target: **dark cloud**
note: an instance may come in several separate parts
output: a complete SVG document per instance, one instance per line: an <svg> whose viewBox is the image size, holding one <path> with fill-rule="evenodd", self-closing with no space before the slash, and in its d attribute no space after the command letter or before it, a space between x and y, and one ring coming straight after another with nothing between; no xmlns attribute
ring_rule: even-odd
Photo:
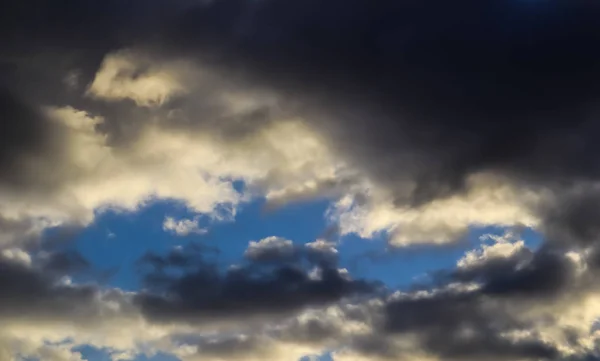
<svg viewBox="0 0 600 361"><path fill-rule="evenodd" d="M419 181L420 187L412 197L422 201L462 188L466 176L478 171L493 170L540 182L596 178L599 172L593 158L596 108L600 54L593 45L600 36L600 27L594 19L600 10L596 5L581 1L529 4L505 1L478 2L470 1L458 5L439 1L383 1L376 4L366 1L330 1L325 5L316 1L287 2L275 0L257 3L224 0L190 10L171 24L165 36L177 37L187 52L210 64L212 59L198 54L207 50L213 56L216 69L238 70L254 84L266 84L315 110L330 115L330 121L319 125L363 166L391 185L407 176Z"/></svg>
<svg viewBox="0 0 600 361"><path fill-rule="evenodd" d="M252 242L245 252L243 256L251 262L262 263L273 263L277 264L283 262L295 262L302 258L303 247L293 244L293 242L289 240L277 237L271 237L259 242Z"/></svg>
<svg viewBox="0 0 600 361"><path fill-rule="evenodd" d="M462 190L469 175L483 171L497 172L522 185L549 187L556 191L580 181L597 180L600 169L595 160L600 71L600 51L593 45L600 39L599 6L590 1L469 1L457 4L437 0L405 1L329 0L326 5L319 1L259 1L223 0L207 2L126 1L67 1L59 5L40 0L31 6L14 3L6 8L0 35L6 40L5 77L16 69L19 79L5 82L24 96L33 91L39 101L61 103L70 98L72 104L106 113L108 120L103 126L113 140L136 136L136 121L147 118L143 111L123 104L107 107L81 96L57 90L70 70L82 71L82 84L88 84L103 57L112 51L128 48L141 49L159 59L180 58L191 60L244 89L268 88L280 95L287 112L303 115L355 164L369 172L375 180L397 190L396 202L418 204ZM207 121L212 129L222 124L237 124L235 130L223 125L225 134L239 137L271 120L270 109L259 109L248 115L252 129L236 129L242 122ZM219 111L205 102L182 101L176 105L201 119L219 119ZM1 158L14 159L13 154L29 149L28 142L6 150ZM26 138L45 133L38 125L24 127L34 132ZM405 181L417 182L416 189L404 189Z"/></svg>
<svg viewBox="0 0 600 361"><path fill-rule="evenodd" d="M518 329L520 325L511 315L501 308L486 307L485 301L475 293L466 293L449 291L429 297L397 300L389 303L386 307L386 333L399 334L414 332L423 336L424 349L449 359L479 359L483 358L511 360L516 358L537 359L551 359L559 353L550 346L538 341L528 342L512 342L500 336L502 332L513 329Z"/></svg>
<svg viewBox="0 0 600 361"><path fill-rule="evenodd" d="M584 184L576 186L573 190L559 194L550 206L546 207L542 213L544 219L545 233L550 240L560 246L564 247L570 244L574 244L580 247L584 247L597 243L600 232L600 213L598 212L600 203L600 192L595 185Z"/></svg>
<svg viewBox="0 0 600 361"><path fill-rule="evenodd" d="M169 269L176 269L187 270L197 268L199 265L204 264L208 255L218 256L220 252L218 249L196 243L192 243L183 247L172 249L164 255L160 255L150 252L148 252L138 260L137 264L142 273L148 266L151 271L163 272Z"/></svg>
<svg viewBox="0 0 600 361"><path fill-rule="evenodd" d="M148 291L137 296L136 301L148 318L160 321L195 321L205 319L226 319L238 317L251 318L257 316L282 315L308 307L329 304L345 298L375 292L377 285L361 280L350 280L329 264L321 264L318 277L311 277L310 272L295 264L289 264L285 258L278 263L270 262L266 266L260 262L248 262L222 271L214 262L197 257L193 266L189 263L190 257L184 262L177 258L154 255L143 259L155 266L144 277ZM166 269L166 265L171 266L171 272Z"/></svg>
<svg viewBox="0 0 600 361"><path fill-rule="evenodd" d="M407 165L395 162L406 158L398 156L408 149L415 158L426 162L416 175L432 181L458 182L469 172L488 169L500 169L532 176L575 177L596 176L590 135L595 129L593 118L599 90L597 83L599 53L593 45L600 35L600 27L595 20L600 9L593 3L581 1L526 4L516 1L465 2L457 5L439 1L383 1L375 3L364 0L318 2L273 0L258 2L227 0L193 4L186 2L97 1L67 2L59 6L40 0L34 12L30 6L16 5L6 11L3 35L19 39L21 47L35 49L35 44L60 44L70 50L109 49L142 46L195 57L218 68L237 70L249 79L340 113L359 111L359 117L344 118L333 128L359 144L357 148L369 159L381 156L406 171ZM359 118L370 113L368 120Z"/></svg>
<svg viewBox="0 0 600 361"><path fill-rule="evenodd" d="M506 295L516 295L551 296L563 291L573 279L575 272L575 265L562 254L553 254L542 251L537 253L532 260L524 265L517 266L507 272L491 274L488 277L483 288L484 294L501 296Z"/></svg>
<svg viewBox="0 0 600 361"><path fill-rule="evenodd" d="M509 296L538 297L542 298L555 296L563 292L568 286L572 286L571 282L575 276L577 266L558 249L545 245L535 253L526 247L516 252L509 257L500 257L487 259L479 264L449 271L447 270L432 274L435 282L443 284L450 282L476 282L483 285L481 292L487 295L498 297Z"/></svg>
<svg viewBox="0 0 600 361"><path fill-rule="evenodd" d="M6 186L17 187L37 182L35 171L31 169L42 159L51 161L59 149L57 145L61 135L60 128L52 124L46 115L38 109L36 104L29 104L20 98L10 90L0 85L0 134L2 134L2 141L0 147L0 185ZM51 179L44 180L50 184Z"/></svg>
<svg viewBox="0 0 600 361"><path fill-rule="evenodd" d="M342 332L337 325L334 325L326 319L321 319L316 317L303 321L295 319L288 323L285 328L283 328L274 332L275 336L279 339L297 343L305 343L310 344L330 342L334 343L336 339L340 337Z"/></svg>
<svg viewBox="0 0 600 361"><path fill-rule="evenodd" d="M246 251L244 255L246 259L254 263L261 264L274 264L289 263L315 265L333 265L337 263L338 259L334 243L329 243L322 241L324 243L316 243L300 245L292 243L292 241L280 238L271 238L272 242L265 242L266 240L251 245Z"/></svg>
<svg viewBox="0 0 600 361"><path fill-rule="evenodd" d="M563 253L546 246L535 252L528 251L516 252L508 258L489 258L470 268L460 268L435 274L434 288L429 288L426 293L409 293L389 299L385 302L373 334L354 343L355 349L365 354L376 354L382 356L398 356L398 351L386 339L407 334L419 334L424 349L445 359L470 360L488 359L499 360L530 359L559 360L561 354L556 346L543 341L535 330L535 322L551 324L554 317L560 317L561 311L558 305L572 302L598 290L597 276L600 270L594 251L584 258L585 271L577 271L578 265ZM518 315L543 307L556 307L556 314L547 314L545 319L533 319L523 318ZM509 339L501 335L514 330L531 330L529 337L516 340ZM578 336L573 335L572 347L578 345ZM474 282L480 286L476 288L468 288ZM569 333L569 329L564 329L565 334Z"/></svg>
<svg viewBox="0 0 600 361"><path fill-rule="evenodd" d="M46 265L29 265L10 259L0 258L0 315L11 317L29 317L40 320L52 318L65 318L72 317L75 321L78 314L92 316L87 312L93 309L92 305L99 289L92 286L79 286L69 285L59 282L57 268L62 272L74 264L69 256L56 253ZM78 257L74 257L78 259L75 263L86 262Z"/></svg>
<svg viewBox="0 0 600 361"><path fill-rule="evenodd" d="M552 325L562 316L561 308L598 291L598 251L582 255L583 268L550 243L535 251L525 248L506 257L488 257L470 266L433 274L434 282L427 289L384 297L373 303L339 303L339 312L345 319L370 325L374 332L350 337L350 342L343 345L360 354L378 359L396 359L407 356L394 340L404 337L418 337L415 346L444 360L563 360L563 351L540 335L536 329L541 325ZM247 264L223 274L209 262L199 263L197 272L188 270L180 274L169 275L164 272L155 273L147 279L160 293L141 294L137 300L146 316L159 321L218 319L284 314L289 311L338 301L349 295L358 294L377 298L376 288L361 281L344 281L335 270L323 270L322 279L312 280L300 269L285 265L289 258L281 257L281 264L264 268L264 264ZM331 320L317 316L310 319L287 321L286 327L269 334L276 339L312 345L348 341L347 335ZM255 339L226 339L215 344L215 352L224 351L218 346L233 343L230 347L256 349ZM568 328L557 330L564 333L568 347L581 348L580 335ZM167 256L156 265L190 265ZM533 318L522 316L539 308L553 310ZM505 334L524 331L526 336L512 339ZM566 359L587 359L585 354ZM472 289L473 282L480 286Z"/></svg>

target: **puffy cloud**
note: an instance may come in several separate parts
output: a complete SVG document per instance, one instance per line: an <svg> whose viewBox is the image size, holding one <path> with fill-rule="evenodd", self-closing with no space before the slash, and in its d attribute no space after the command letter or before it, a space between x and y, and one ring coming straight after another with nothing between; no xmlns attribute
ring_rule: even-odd
<svg viewBox="0 0 600 361"><path fill-rule="evenodd" d="M266 261L274 261L279 262L292 259L296 257L296 250L292 241L272 236L263 239L259 241L250 241L249 245L244 254L245 257L253 261L265 262Z"/></svg>
<svg viewBox="0 0 600 361"><path fill-rule="evenodd" d="M165 217L163 224L163 230L174 233L179 236L186 236L192 234L203 234L207 232L207 230L200 227L198 223L200 221L197 219L183 219L177 220L172 217Z"/></svg>
<svg viewBox="0 0 600 361"><path fill-rule="evenodd" d="M12 261L20 263L26 266L30 266L32 261L30 255L26 252L21 249L15 248L6 248L8 249L3 249L1 255L5 258Z"/></svg>
<svg viewBox="0 0 600 361"><path fill-rule="evenodd" d="M479 174L471 178L464 193L426 203L420 206L404 205L394 205L393 194L372 186L364 186L337 201L329 210L329 217L340 224L341 233L355 233L365 238L370 238L382 232L391 234L391 243L398 246L408 245L416 243L434 243L439 244L448 243L464 236L471 226L495 225L508 227L522 225L536 228L540 220L534 209L542 204L545 198L543 193L518 188L505 180L499 179L490 174Z"/></svg>
<svg viewBox="0 0 600 361"><path fill-rule="evenodd" d="M305 260L312 264L323 265L334 265L337 261L337 250L334 243L321 239L301 245L294 244L293 241L279 237L271 236L258 241L250 241L247 249L244 254L245 258L253 262L262 263L280 264L283 262L288 262L297 263Z"/></svg>
<svg viewBox="0 0 600 361"><path fill-rule="evenodd" d="M148 125L135 142L123 149L113 147L98 127L103 124L103 119L72 108L48 109L48 121L65 133L56 167L49 169L43 158L32 160L31 169L40 174L48 174L50 179L41 178L38 182L18 192L10 188L0 188L0 197L4 200L0 212L9 225L14 225L15 231L6 235L7 242L29 234L33 238L46 228L63 224L86 225L94 219L95 212L107 209L133 211L156 198L179 200L195 212L205 214L215 219L229 219L235 214L237 206L248 199L253 193L243 194L233 186L236 180L244 181L248 186L272 189L282 189L292 184L316 177L322 172L329 172L336 168L327 159L317 158L316 154L323 154L322 145L316 141L310 131L298 121L281 122L259 132L252 136L232 142L210 134L173 129L162 129L157 125ZM190 226L189 221L178 226Z"/></svg>
<svg viewBox="0 0 600 361"><path fill-rule="evenodd" d="M480 249L467 252L457 263L457 267L460 269L467 269L480 266L497 259L505 259L513 257L526 249L525 242L517 238L515 234L510 232L501 236L491 234L487 234L479 238L483 241L489 239L495 242L491 245L483 244Z"/></svg>
<svg viewBox="0 0 600 361"><path fill-rule="evenodd" d="M80 356L75 350L78 346L89 345L108 352L113 360L127 359L141 353L152 354L160 351L175 355L184 360L206 359L225 360L234 357L250 360L266 359L295 361L302 356L321 353L326 345L334 345L338 343L336 336L366 327L362 322L349 320L337 304L342 294L335 290L355 288L358 293L368 292L371 287L362 281L332 280L331 271L325 271L321 281L310 280L299 270L283 267L273 271L272 275L257 273L250 276L254 266L249 266L240 273L231 273L211 279L222 284L202 288L205 295L192 295L199 285L195 280L211 278L204 259L205 249L192 247L186 250L175 249L167 256L148 255L141 261L156 271L146 280L179 293L178 299L188 305L196 304L194 310L185 307L176 313L170 312L164 307L158 323L157 315L139 303L151 295L146 293L129 293L114 289L103 289L95 284L81 285L61 282L59 270L79 274L79 267L57 267L57 264L79 264L72 253L32 256L33 263L25 264L11 256L0 258L1 275L0 282L4 296L0 302L0 317L3 327L0 331L0 355L7 360L20 357L60 360L78 360ZM185 272L181 279L157 278L168 268L177 268ZM214 292L222 292L212 307L206 303ZM213 312L203 314L201 309L208 306ZM164 302L176 302L172 299L165 297ZM155 294L155 299L160 299L163 294ZM236 292L243 297L235 298ZM323 303L332 305L322 308ZM342 282L346 287L338 287Z"/></svg>
<svg viewBox="0 0 600 361"><path fill-rule="evenodd" d="M152 62L135 53L119 52L107 56L104 60L93 81L88 89L87 94L94 97L111 101L127 99L133 100L138 106L146 106L161 105L172 97L185 92L185 88L183 84L183 69L187 67L185 63L174 63L158 67Z"/></svg>
<svg viewBox="0 0 600 361"><path fill-rule="evenodd" d="M400 358L441 360L464 359L522 360L555 359L584 359L597 357L597 335L593 327L599 315L596 296L598 264L593 252L588 251L577 255L543 248L535 252L486 252L491 246L484 246L476 262L461 266L451 272L450 277L440 275L436 282L440 286L419 290L394 293L379 306L369 308L371 331L362 337L347 343L334 353L334 359L359 358L380 360ZM498 239L504 243L514 235L508 234Z"/></svg>
<svg viewBox="0 0 600 361"><path fill-rule="evenodd" d="M339 252L338 251L335 246L336 246L335 243L327 241L323 239L317 239L316 241L307 243L306 242L305 246L313 250L321 252L326 254L335 255Z"/></svg>
<svg viewBox="0 0 600 361"><path fill-rule="evenodd" d="M145 277L147 291L136 295L136 302L147 317L158 322L214 322L234 320L257 320L285 316L304 309L334 303L340 300L374 292L378 285L362 280L353 280L323 261L319 266L321 277L315 278L310 276L309 271L296 262L305 258L311 262L311 253L299 253L292 257L293 253L285 252L286 241L272 237L257 243L252 243L246 256L250 262L227 270L223 272L211 262L207 260L203 250L188 250L184 253L180 251L164 256L150 254L142 259L142 266L147 265L151 267ZM168 272L168 268L181 270L176 274ZM295 248L287 248L287 251L293 252Z"/></svg>
<svg viewBox="0 0 600 361"><path fill-rule="evenodd" d="M597 283L598 261L593 250L577 254L562 254L540 250L523 257L524 252L492 252L488 248L518 240L508 233L491 246L483 245L474 259L472 250L466 253L464 260L476 260L458 268L440 281L440 287L384 295L372 294L375 288L364 288L363 298L329 297L340 281L358 290L366 286L362 281L341 280L332 284L331 271L323 269L322 279L314 280L298 269L279 266L255 273L260 263L243 265L220 276L207 257L212 252L199 246L188 249L175 249L167 256L147 255L140 266L150 266L147 280L151 287L148 291L130 294L117 290L101 290L95 286L58 283L59 273L47 270L67 270L78 273L79 267L57 267L58 264L78 265L77 258L68 253L32 258L35 262L27 265L9 255L2 263L2 289L16 302L0 303L0 318L5 326L0 335L8 356L18 352L31 357L47 352L67 360L77 360L78 354L70 354L71 346L90 344L110 351L116 360L121 355L161 351L174 354L183 360L225 360L235 358L245 360L296 360L302 356L319 354L331 349L335 360L355 359L359 360L414 359L434 360L467 359L528 360L582 357L595 353L596 334L590 332L598 316ZM303 290L314 290L312 300ZM498 261L503 261L503 268L498 268ZM184 273L170 273L177 268Z"/></svg>

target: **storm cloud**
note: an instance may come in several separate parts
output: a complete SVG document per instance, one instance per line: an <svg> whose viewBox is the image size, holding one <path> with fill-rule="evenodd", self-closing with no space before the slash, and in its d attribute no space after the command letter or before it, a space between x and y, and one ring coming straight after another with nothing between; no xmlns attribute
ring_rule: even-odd
<svg viewBox="0 0 600 361"><path fill-rule="evenodd" d="M439 0L216 0L212 1L70 0L57 3L46 0L9 1L0 6L0 248L0 317L17 313L44 318L80 319L81 315L100 311L83 307L106 296L98 285L71 285L61 277L80 273L90 265L79 253L52 253L38 259L14 246L43 238L50 227L88 226L102 210L136 211L154 199L180 200L197 217L190 220L165 219L165 228L183 236L206 233L198 221L231 222L242 203L263 198L268 206L325 197L330 203L325 216L337 239L352 233L365 238L388 237L390 247L463 241L472 229L490 226L535 228L545 239L537 250L506 239L468 254L453 270L441 270L424 289L383 293L379 283L353 278L338 265L336 241L317 240L303 247L276 236L252 242L238 265L227 268L206 258L220 254L214 249L179 249L165 255L147 253L138 264L146 289L128 294L114 290L108 312L126 313L173 343L165 325L184 323L193 328L205 321L260 319L267 323L326 308L331 323L289 321L293 329L208 342L202 336L186 344L197 349L184 357L201 355L200 348L219 360L231 348L240 359L259 349L264 360L271 355L265 346L295 338L302 347L331 341L335 360L370 358L498 359L589 360L599 355L593 326L598 286L599 163L600 37L600 4L582 0L563 1L469 0L458 3Z"/></svg>

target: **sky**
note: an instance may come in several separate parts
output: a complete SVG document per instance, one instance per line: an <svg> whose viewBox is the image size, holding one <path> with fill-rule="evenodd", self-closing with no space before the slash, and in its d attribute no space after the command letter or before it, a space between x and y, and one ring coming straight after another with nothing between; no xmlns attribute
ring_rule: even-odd
<svg viewBox="0 0 600 361"><path fill-rule="evenodd" d="M600 3L586 0L466 0L459 2L429 0L7 0L0 9L0 361L600 361L600 148L597 139L600 128Z"/></svg>

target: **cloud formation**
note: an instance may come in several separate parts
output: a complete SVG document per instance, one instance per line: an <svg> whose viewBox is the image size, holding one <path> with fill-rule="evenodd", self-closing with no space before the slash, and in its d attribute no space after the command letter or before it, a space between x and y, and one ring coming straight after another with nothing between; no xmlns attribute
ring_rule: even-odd
<svg viewBox="0 0 600 361"><path fill-rule="evenodd" d="M251 242L245 254L249 262L222 271L212 263L205 260L202 254L193 254L193 250L175 250L168 256L149 255L142 261L150 264L151 268L144 278L149 292L139 294L136 299L144 314L152 319L165 322L173 320L200 322L204 319L226 320L230 318L237 319L251 319L273 315L284 315L309 307L329 304L346 298L375 292L378 286L362 280L350 280L325 260L318 263L319 270L318 277L314 277L297 262L304 258L311 260L311 253L298 253L293 257L294 249L292 245L276 237L271 237L256 243ZM167 268L182 270L179 274L168 273ZM264 263L270 264L272 267L263 267Z"/></svg>
<svg viewBox="0 0 600 361"><path fill-rule="evenodd" d="M87 343L119 353L165 350L185 360L203 359L278 360L334 350L334 360L424 359L429 360L591 360L599 357L597 328L598 218L598 102L600 94L599 6L589 1L461 1L278 0L152 1L86 0L15 2L0 6L0 243L0 295L0 351L0 360L28 357L53 360L78 360L81 356L60 342ZM251 243L238 267L224 270L195 253L148 254L142 261L147 289L132 293L72 281L70 277L91 265L77 253L36 254L48 229L89 226L102 211L133 212L157 199L178 200L193 214L213 222L234 220L239 208L253 199L263 199L272 207L313 198L332 202L325 216L343 236L354 234L364 238L386 237L393 247L461 241L474 227L529 227L544 235L544 243L536 251L517 238L506 237L466 253L453 270L442 270L426 288L380 295L380 288L338 269L336 245L321 239L302 247L285 238L267 238ZM163 229L181 235L203 232L196 219L165 218ZM231 334L207 335L208 328L226 324L236 330ZM239 320L258 320L262 327L251 334Z"/></svg>

